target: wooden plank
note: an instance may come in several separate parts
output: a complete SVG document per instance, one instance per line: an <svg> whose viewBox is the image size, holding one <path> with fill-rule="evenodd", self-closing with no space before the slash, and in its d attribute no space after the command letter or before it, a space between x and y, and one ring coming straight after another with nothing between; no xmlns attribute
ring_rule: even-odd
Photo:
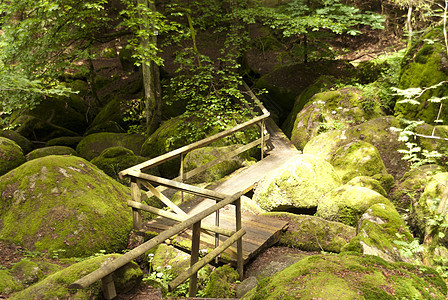
<svg viewBox="0 0 448 300"><path fill-rule="evenodd" d="M174 211L176 213L182 216L187 216L187 214L169 199L164 195L158 191L155 187L148 182L143 180L136 180L141 184L146 187L149 191L161 201L168 207Z"/></svg>

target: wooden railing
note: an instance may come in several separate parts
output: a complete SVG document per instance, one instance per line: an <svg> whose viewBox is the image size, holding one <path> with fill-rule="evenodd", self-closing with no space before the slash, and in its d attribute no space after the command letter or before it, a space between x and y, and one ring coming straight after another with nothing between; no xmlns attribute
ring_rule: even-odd
<svg viewBox="0 0 448 300"><path fill-rule="evenodd" d="M233 195L229 195L187 184L183 182L205 170L254 147L261 145L261 160L264 156L264 146L269 137L266 132L265 121L269 116L268 112L247 86L245 86L252 100L263 114L232 128L170 152L124 170L119 173L121 178L127 177L131 179L131 199L127 205L132 207L134 230L139 231L143 229L141 210L180 222L174 226L102 267L71 284L68 288L79 289L87 287L98 280L102 281L104 295L106 299L111 299L116 296L115 288L112 276L113 272L157 245L186 229L190 227L193 229L190 268L181 274L168 285L171 291L190 277L190 296L195 297L197 290L197 274L198 270L213 260L233 244L237 242L237 270L241 279L243 275L243 254L242 237L245 233L241 220L241 202L240 198L246 191L240 191ZM261 129L261 137L241 147L195 169L184 173L184 157L188 152L205 146L255 125ZM163 191L168 188L215 200L216 204L191 217L164 195ZM143 173L148 169L173 159L180 156L180 176L173 179L168 179ZM219 227L219 209L232 203L235 207L235 217L236 231L230 230ZM200 229L215 233L215 249L199 260ZM142 203L146 199L155 196L174 212L159 209ZM204 224L200 222L212 213L216 214L215 225ZM220 246L219 242L219 234L228 237ZM142 188L146 188L147 192L142 192Z"/></svg>

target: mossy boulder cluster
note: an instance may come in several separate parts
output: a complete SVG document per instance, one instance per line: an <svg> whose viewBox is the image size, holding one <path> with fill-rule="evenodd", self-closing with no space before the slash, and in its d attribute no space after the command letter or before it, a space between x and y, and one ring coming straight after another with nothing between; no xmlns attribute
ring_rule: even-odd
<svg viewBox="0 0 448 300"><path fill-rule="evenodd" d="M255 288L246 294L242 299L410 299L445 299L447 290L445 282L436 271L430 268L400 263L389 263L379 257L367 255L356 255L347 253L336 255L317 255L306 257L273 276L260 281Z"/></svg>
<svg viewBox="0 0 448 300"><path fill-rule="evenodd" d="M20 165L25 162L25 157L21 148L21 147L11 140L6 138L0 137L0 175L6 174L6 173Z"/></svg>
<svg viewBox="0 0 448 300"><path fill-rule="evenodd" d="M32 160L0 177L1 204L0 239L23 244L27 249L40 251L65 250L64 255L79 257L91 255L103 249L109 252L125 250L128 236L132 227L132 218L125 201L130 197L129 189L113 180L89 162L76 156L47 156Z"/></svg>
<svg viewBox="0 0 448 300"><path fill-rule="evenodd" d="M87 288L78 290L68 289L69 285L91 272L97 269L102 265L120 256L117 254L112 254L91 258L72 265L59 271L54 272L35 284L12 295L9 299L93 299L100 298L102 294L101 282L99 281L93 284ZM130 290L138 285L143 278L143 274L139 267L136 263L132 262L120 268L113 273L114 278L114 282L116 289L125 292Z"/></svg>

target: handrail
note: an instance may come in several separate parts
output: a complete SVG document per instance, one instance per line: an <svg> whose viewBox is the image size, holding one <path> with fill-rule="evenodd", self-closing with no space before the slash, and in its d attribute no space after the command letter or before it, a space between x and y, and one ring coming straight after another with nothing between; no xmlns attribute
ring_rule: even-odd
<svg viewBox="0 0 448 300"><path fill-rule="evenodd" d="M223 200L211 206L182 222L175 225L169 229L161 233L157 236L135 248L126 253L89 274L69 285L68 289L82 289L87 287L99 280L110 274L119 268L125 265L134 259L140 256L152 248L160 244L171 237L190 227L194 224L227 205L236 201L242 196L241 192L227 197Z"/></svg>
<svg viewBox="0 0 448 300"><path fill-rule="evenodd" d="M69 285L69 289L82 289L101 279L103 284L103 290L106 299L113 299L116 295L112 274L116 270L147 251L189 227L193 227L190 269L179 275L168 287L172 289L190 277L190 296L195 296L197 288L197 271L219 255L233 244L237 242L237 271L241 278L243 274L243 253L242 236L246 233L242 226L241 202L240 198L244 193L244 191L229 195L179 182L189 178L227 159L231 158L257 145L261 145L261 158L263 158L263 145L269 137L265 131L265 121L271 115L244 82L244 86L248 91L249 95L263 114L234 127L186 146L182 147L119 172L120 178L131 177L131 196L132 200L127 202L133 211L134 229L138 230L142 229L142 220L139 210L145 210L170 219L180 222L169 229L98 269ZM251 142L219 158L185 174L183 170L183 159L185 154L191 151L208 145L255 124L261 128L261 138ZM212 199L217 201L216 204L190 217L155 188L151 183ZM155 166L170 160L181 155L181 166L180 177L171 180L143 173L142 170ZM219 209L230 204L235 204L236 231L219 228ZM199 254L200 232L201 228L215 233L215 249L199 261ZM144 196L148 196L148 192L153 194L172 209L175 213L166 212L141 203ZM216 213L216 221L214 226L205 224L201 225L201 220L213 213ZM219 233L229 238L219 246ZM141 186L145 187L150 191L142 194Z"/></svg>
<svg viewBox="0 0 448 300"><path fill-rule="evenodd" d="M122 179L132 171L138 170L138 171L158 165L174 158L180 155L188 152L208 145L218 140L223 138L257 123L266 119L270 116L269 111L267 113L252 119L227 130L221 132L201 140L193 143L174 150L162 155L119 172L120 179Z"/></svg>

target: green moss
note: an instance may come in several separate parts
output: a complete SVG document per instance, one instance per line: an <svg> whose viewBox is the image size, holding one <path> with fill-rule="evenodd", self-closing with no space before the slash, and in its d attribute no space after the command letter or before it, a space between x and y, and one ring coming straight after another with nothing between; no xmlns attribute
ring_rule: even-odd
<svg viewBox="0 0 448 300"><path fill-rule="evenodd" d="M205 297L216 298L229 298L235 296L235 292L232 287L230 283L235 283L238 279L239 276L236 270L227 265L221 266L211 273L209 282L206 286L204 291Z"/></svg>
<svg viewBox="0 0 448 300"><path fill-rule="evenodd" d="M72 148L65 146L48 146L50 147L39 148L32 151L26 155L26 159L29 161L34 159L51 155L77 155L77 152Z"/></svg>
<svg viewBox="0 0 448 300"><path fill-rule="evenodd" d="M365 213L368 208L377 203L382 203L388 205L392 205L388 199L381 195L367 188L356 186L345 185L333 190L324 196L319 202L317 209L316 215L325 219L328 220L340 222L350 226L356 226L360 217Z"/></svg>
<svg viewBox="0 0 448 300"><path fill-rule="evenodd" d="M267 176L264 181L260 183L255 192L254 199L260 207L267 211L279 211L294 207L295 208L303 208L307 209L316 207L319 199L325 194L340 185L340 180L331 165L326 162L311 155L300 155L283 166L276 172Z"/></svg>
<svg viewBox="0 0 448 300"><path fill-rule="evenodd" d="M13 275L7 270L1 270L0 268L0 294L4 295L8 295L12 293L20 290L24 288L23 287L21 283L15 279Z"/></svg>
<svg viewBox="0 0 448 300"><path fill-rule="evenodd" d="M83 159L73 156L47 156L26 163L0 178L0 190L4 191L1 196L2 202L0 213L2 224L0 232L0 238L22 244L28 249L42 251L49 251L65 249L64 256L84 256L99 252L99 250L114 251L120 251L126 248L128 235L132 226L131 214L126 204L126 200L129 196L129 189L111 179L93 165Z"/></svg>
<svg viewBox="0 0 448 300"><path fill-rule="evenodd" d="M33 150L34 146L31 141L15 131L11 130L4 130L0 131L0 137L6 138L11 140L18 144L22 150L23 150L24 154L28 153Z"/></svg>
<svg viewBox="0 0 448 300"><path fill-rule="evenodd" d="M359 177L355 177L348 182L347 181L347 185L365 187L370 189L380 194L385 197L387 197L387 193L381 185L379 181L371 177L365 176L357 176ZM393 181L393 176L392 179Z"/></svg>
<svg viewBox="0 0 448 300"><path fill-rule="evenodd" d="M99 156L92 159L91 162L106 173L108 175L117 180L119 180L118 173L123 170L148 160L144 157L136 156L131 150L124 147L119 146L117 147L113 147L103 150ZM152 169L153 172L150 174L156 175L156 169Z"/></svg>
<svg viewBox="0 0 448 300"><path fill-rule="evenodd" d="M19 166L25 162L25 157L21 148L13 141L6 138L0 137L0 176Z"/></svg>
<svg viewBox="0 0 448 300"><path fill-rule="evenodd" d="M437 274L429 276L419 271L417 266L413 269L402 265L388 263L380 258L368 255L360 256L352 254L342 255L318 255L307 257L292 265L268 279L262 282L251 292L245 295L242 299L351 299L396 299L407 298L406 294L413 295L418 299L427 299L426 295L431 294L431 299L445 299L446 293L446 285ZM433 276L439 278L435 281Z"/></svg>
<svg viewBox="0 0 448 300"><path fill-rule="evenodd" d="M78 144L78 143L84 138L79 136L80 137L61 137L49 140L46 144L47 147L52 146L66 146L75 149Z"/></svg>
<svg viewBox="0 0 448 300"><path fill-rule="evenodd" d="M18 293L14 294L10 299L65 299L69 298L74 299L93 299L99 297L101 292L101 282L99 281L84 289L76 290L70 290L66 287L72 283L100 267L105 261L109 261L119 256L117 253L112 255L100 256L78 263L49 276L43 280ZM129 280L123 286L122 282L124 278L131 279L137 284L138 280L136 277L142 278L142 271L138 272L139 268L135 263L131 262L131 266L125 266L114 272L116 278L121 278L115 281L117 291L128 290ZM131 275L127 274L131 271Z"/></svg>
<svg viewBox="0 0 448 300"><path fill-rule="evenodd" d="M438 83L446 79L446 57L445 48L443 44L443 34L441 28L439 27L433 29L428 33L422 37L420 41L412 48L408 51L403 62L399 85L399 88L403 89L419 87L429 87ZM397 103L395 107L395 113L398 117L402 117L409 120L422 120L430 124L436 119L440 105L427 100L434 95L439 97L445 95L447 91L446 84L436 89L430 90L417 99L419 105L414 105L401 103ZM439 119L445 120L448 113L448 110L444 108ZM432 44L426 42L431 40L435 43Z"/></svg>
<svg viewBox="0 0 448 300"><path fill-rule="evenodd" d="M280 236L279 244L287 247L296 248L306 251L317 251L340 252L343 247L356 235L356 228L342 224L341 223L328 221L317 217L312 216L291 214L291 213L280 212L278 213L266 213L266 215L288 220L288 230Z"/></svg>
<svg viewBox="0 0 448 300"><path fill-rule="evenodd" d="M386 169L379 152L374 146L366 142L360 141L357 142L349 143L338 149L334 154L330 162L334 167L336 172L341 178L344 183L345 183L358 176L371 176L382 173L386 173Z"/></svg>
<svg viewBox="0 0 448 300"><path fill-rule="evenodd" d="M89 135L82 140L78 145L76 149L80 156L81 156L88 160L91 160L101 154L101 152L108 148L121 146L131 150L137 155L140 155L140 150L142 145L144 141L144 137L140 135L136 134L112 133L105 132L101 133L97 133Z"/></svg>

